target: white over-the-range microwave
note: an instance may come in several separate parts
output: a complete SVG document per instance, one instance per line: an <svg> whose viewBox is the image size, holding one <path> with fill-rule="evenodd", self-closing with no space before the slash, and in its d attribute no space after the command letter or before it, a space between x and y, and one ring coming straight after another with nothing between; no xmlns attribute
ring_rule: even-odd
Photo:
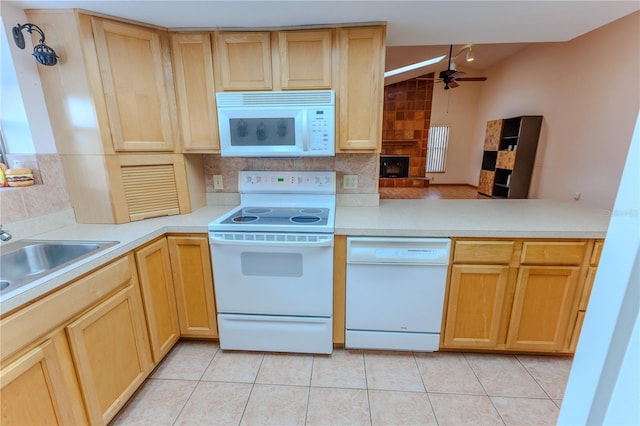
<svg viewBox="0 0 640 426"><path fill-rule="evenodd" d="M256 157L299 157L310 156L323 157L335 155L335 92L331 90L310 90L308 91L288 91L220 92L216 93L221 152L221 156Z"/></svg>

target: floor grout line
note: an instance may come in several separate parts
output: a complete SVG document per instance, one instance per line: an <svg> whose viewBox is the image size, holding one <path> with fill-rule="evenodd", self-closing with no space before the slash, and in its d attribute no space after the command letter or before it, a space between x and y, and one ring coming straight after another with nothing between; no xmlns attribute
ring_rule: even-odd
<svg viewBox="0 0 640 426"><path fill-rule="evenodd" d="M462 354L469 367L482 387L485 392L486 396L491 404L495 411L498 415L503 423L504 424L506 425L506 422L500 411L499 411L486 388L485 385L480 378L477 373L470 361L469 361L467 357L467 353L466 352Z"/></svg>
<svg viewBox="0 0 640 426"><path fill-rule="evenodd" d="M516 403L515 400L536 400L541 401L550 400L555 408L559 411L561 402L556 402L538 380L534 376L523 360L516 355L506 354L511 359L515 358L517 362L543 391L545 396L532 397L526 396L490 395L469 358L472 353L461 353L466 364L475 378L481 386L485 395L454 392L429 392L426 377L421 373L418 355L414 352L410 353L422 387L423 391L391 389L374 389L378 391L410 394L426 393L428 402L434 421L439 424L447 420L438 418L432 398L436 395L446 396L442 401L446 401L446 397L467 396L484 397L488 398L494 412L503 424L507 424L507 419L513 420L513 413L505 410L506 418L498 409L493 397L514 400L514 404L525 404L524 402ZM257 368L251 382L240 382L233 380L203 380L208 369L212 368L213 363L217 356L224 352L217 346L196 379L186 379L177 377L161 378L148 377L146 381L150 382L175 381L191 382L195 385L182 394L186 398L184 403L175 412L175 417L172 416L172 424L177 424L182 416L186 414L185 408L192 402L197 389L204 383L223 383L251 385L240 413L240 406L238 406L238 426L245 419L250 401L256 386L258 377L265 364L266 354L262 351ZM313 379L314 369L319 367L317 356L312 356L309 376L306 384L273 383L269 386L279 386L305 388L307 393L306 398L306 407L302 424L308 425L311 399L311 388L335 390L364 390L356 387L352 388L341 386L313 386ZM368 411L368 424L373 424L372 398L370 394L371 388L370 378L367 372L367 357L366 351L362 351L359 355L362 364ZM130 406L128 401L115 418L114 422ZM172 362L180 361L178 356L172 356ZM168 361L167 355L156 368L160 367L162 363ZM422 402L423 406L427 410L426 402ZM385 401L385 397L381 396L381 401ZM133 395L138 395L141 388ZM506 401L499 406L505 405Z"/></svg>
<svg viewBox="0 0 640 426"><path fill-rule="evenodd" d="M436 414L436 411L430 396L427 384L426 385L424 377L422 374L419 367L415 352L413 352L413 355L414 361L418 370L418 374L419 374L424 387L431 410L432 413L437 425L440 423Z"/></svg>

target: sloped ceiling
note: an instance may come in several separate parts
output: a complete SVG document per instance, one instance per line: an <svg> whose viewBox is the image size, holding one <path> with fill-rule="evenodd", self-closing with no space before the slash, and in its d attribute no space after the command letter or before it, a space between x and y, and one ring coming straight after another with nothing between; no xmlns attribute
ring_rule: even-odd
<svg viewBox="0 0 640 426"><path fill-rule="evenodd" d="M509 1L462 1L458 0L440 1L430 0L396 1L347 0L341 1L319 0L275 1L217 0L183 1L169 0L68 0L1 0L20 9L39 8L79 8L174 29L181 28L252 28L369 22L387 22L387 70L411 63L448 53L448 44L454 44L454 53L467 44L473 44L477 63L464 65L472 70L481 70L525 47L530 43L567 41L640 9L640 2L636 0L538 1L515 0Z"/></svg>

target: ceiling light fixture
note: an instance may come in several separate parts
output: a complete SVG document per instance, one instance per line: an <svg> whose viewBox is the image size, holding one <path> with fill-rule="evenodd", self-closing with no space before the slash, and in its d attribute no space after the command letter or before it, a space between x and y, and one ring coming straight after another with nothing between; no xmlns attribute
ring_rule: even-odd
<svg viewBox="0 0 640 426"><path fill-rule="evenodd" d="M447 56L445 55L427 60L409 65L388 71L384 73L384 78L389 77L395 75L413 70L431 65L439 62Z"/></svg>
<svg viewBox="0 0 640 426"><path fill-rule="evenodd" d="M32 33L34 30L38 32L41 37L38 44L34 47L33 56L36 58L37 62L43 65L50 66L56 65L58 57L53 49L45 44L45 36L42 30L37 25L29 23L22 25L19 24L12 29L14 41L20 49L24 49L26 45L22 30L26 28L28 33Z"/></svg>
<svg viewBox="0 0 640 426"><path fill-rule="evenodd" d="M467 62L471 62L474 61L475 58L473 53L471 49L471 47L470 45L466 53L466 60Z"/></svg>

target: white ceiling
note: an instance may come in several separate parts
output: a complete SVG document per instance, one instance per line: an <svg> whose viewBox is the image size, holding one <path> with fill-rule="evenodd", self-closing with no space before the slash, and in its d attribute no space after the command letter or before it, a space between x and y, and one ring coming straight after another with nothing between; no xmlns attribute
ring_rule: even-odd
<svg viewBox="0 0 640 426"><path fill-rule="evenodd" d="M248 0L225 1L221 0L178 1L174 0L72 0L68 1L48 0L1 0L22 9L37 8L79 8L174 29L189 28L271 27L368 22L387 22L387 70L448 53L448 44L454 44L454 56L465 44L473 44L476 61L472 64L467 64L469 69L481 70L532 43L541 42L567 41L640 9L639 0L535 1L518 0L506 1L462 0L364 1L298 0L294 1ZM439 63L435 68L444 68Z"/></svg>

